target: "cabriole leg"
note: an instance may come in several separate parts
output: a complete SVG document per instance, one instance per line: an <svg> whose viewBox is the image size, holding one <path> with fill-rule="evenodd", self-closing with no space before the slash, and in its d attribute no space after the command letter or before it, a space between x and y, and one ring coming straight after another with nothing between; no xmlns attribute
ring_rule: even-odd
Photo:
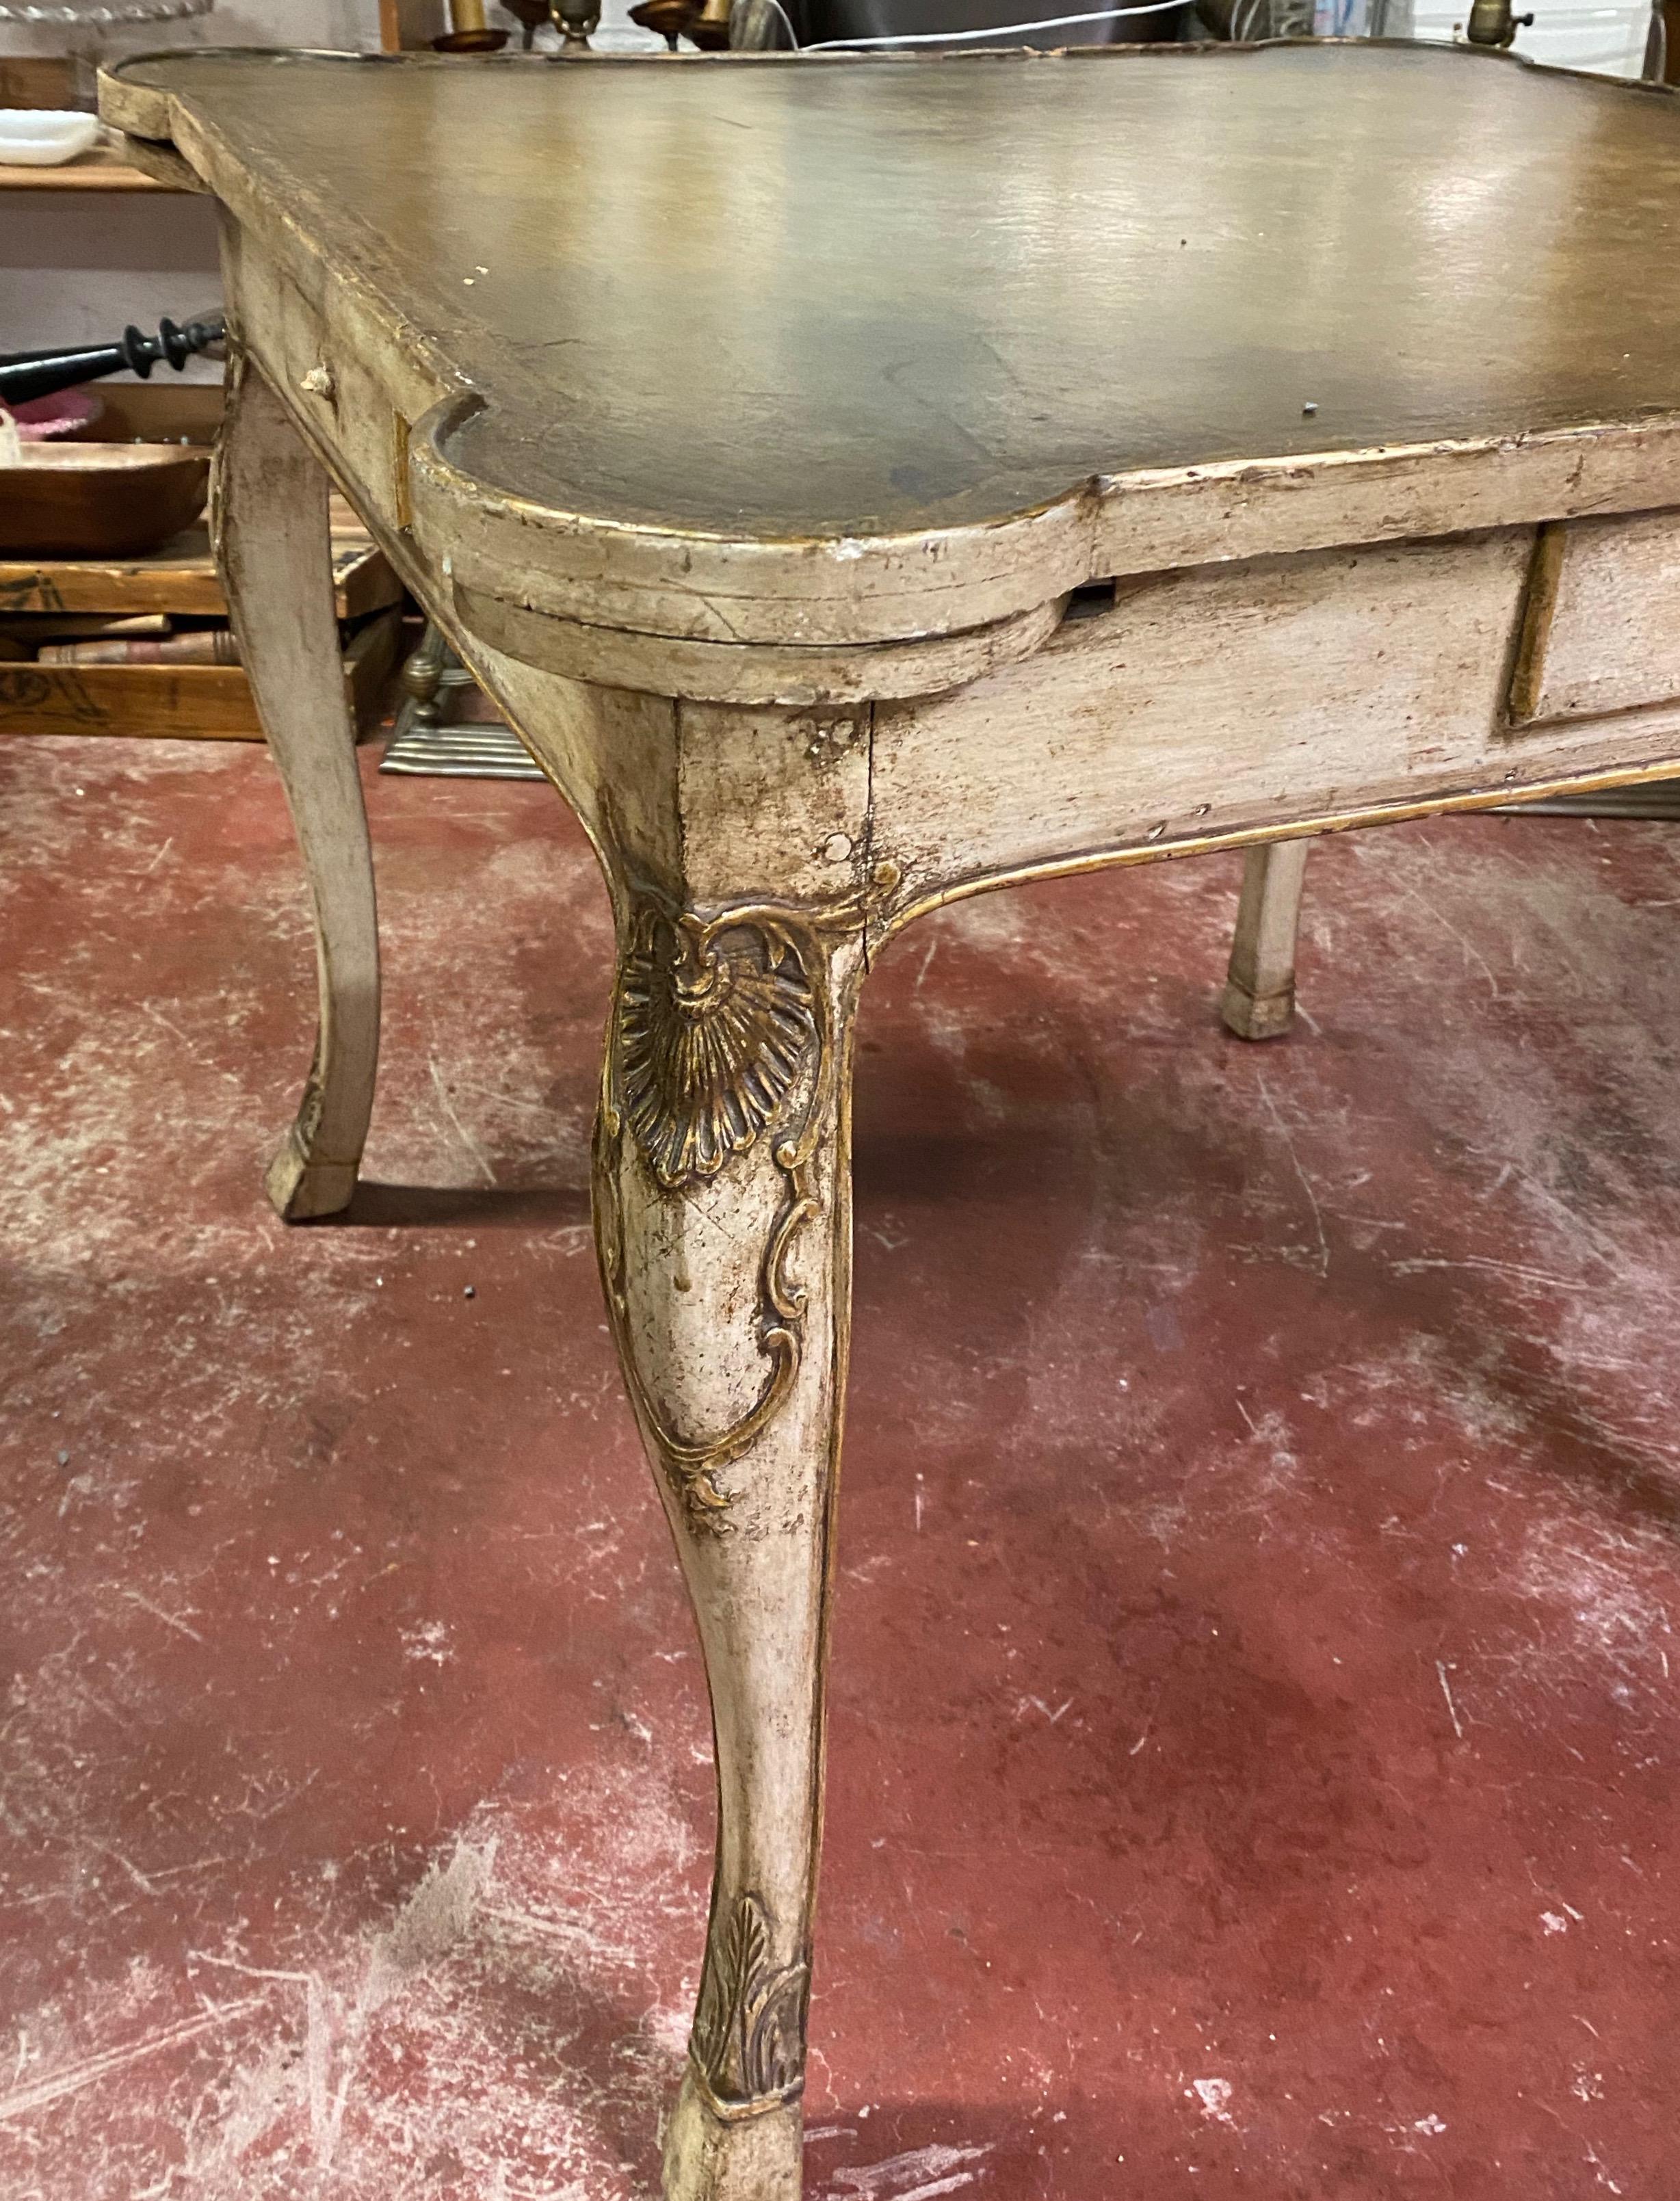
<svg viewBox="0 0 1680 2201"><path fill-rule="evenodd" d="M664 2173L668 2201L797 2201L812 1922L820 1821L825 1613L849 1313L849 1093L852 1017L861 968L861 901L812 910L743 901L701 914L620 877L618 884L619 966L596 1134L594 1192L602 1277L627 1383L694 1603L712 1699L719 1803L717 1855L706 1955L685 2077L667 2136Z"/></svg>
<svg viewBox="0 0 1680 2201"><path fill-rule="evenodd" d="M267 1176L268 1197L288 1221L325 1216L346 1207L353 1193L373 1098L379 1033L379 971L373 876L366 814L355 760L354 722L343 678L331 565L327 477L304 446L273 390L247 357L230 361L227 406L218 460L212 518L215 554L269 748L282 780L308 876L316 936L320 1007L315 1053L293 1128Z"/></svg>
<svg viewBox="0 0 1680 2201"><path fill-rule="evenodd" d="M1228 1029L1243 1039L1261 1040L1281 1036L1290 1028L1295 1006L1296 944L1308 840L1300 837L1250 849L1247 857L1221 1015Z"/></svg>

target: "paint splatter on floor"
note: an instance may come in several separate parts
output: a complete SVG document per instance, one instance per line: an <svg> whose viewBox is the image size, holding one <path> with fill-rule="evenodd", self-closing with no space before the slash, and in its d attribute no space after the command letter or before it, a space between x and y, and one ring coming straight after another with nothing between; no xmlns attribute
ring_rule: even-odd
<svg viewBox="0 0 1680 2201"><path fill-rule="evenodd" d="M1299 1033L1245 1049L1213 1018L1237 865L1224 859L1039 887L956 907L906 935L870 982L858 1071L858 1271L807 2183L814 2201L1092 2201L1109 2196L1665 2201L1680 2186L1672 2107L1680 1740L1680 1134L1675 1127L1680 839L1664 826L1482 819L1395 829L1314 852ZM274 775L256 748L15 740L0 744L0 2198L21 2201L649 2201L696 1975L711 1837L708 1729L688 1617L606 1338L587 1228L586 1157L609 930L587 848L542 788L370 779L389 968L385 1065L365 1184L347 1224L288 1232L261 1203L260 1171L293 1105L313 1024L303 901Z"/></svg>

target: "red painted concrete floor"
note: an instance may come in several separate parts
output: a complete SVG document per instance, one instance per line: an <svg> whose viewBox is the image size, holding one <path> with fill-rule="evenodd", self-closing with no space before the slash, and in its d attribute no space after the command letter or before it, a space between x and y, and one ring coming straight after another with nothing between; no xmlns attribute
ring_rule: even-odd
<svg viewBox="0 0 1680 2201"><path fill-rule="evenodd" d="M1346 839L1314 855L1302 1031L1267 1050L1227 1040L1213 1018L1237 860L1164 866L977 901L912 930L867 998L858 1106L859 1272L807 2191L822 2201L1674 2198L1680 1728L1680 834L1660 826L1481 819ZM585 1222L585 1149L608 938L581 838L543 789L370 779L389 948L387 1066L362 1194L348 1224L287 1232L258 1193L306 1063L313 1011L301 890L275 780L260 749L16 739L0 744L0 1083L5 1706L0 1745L0 2191L8 2201L622 2201L655 2191L656 2115L675 2082L698 1953L712 1815L702 1687L673 1564L604 1333Z"/></svg>

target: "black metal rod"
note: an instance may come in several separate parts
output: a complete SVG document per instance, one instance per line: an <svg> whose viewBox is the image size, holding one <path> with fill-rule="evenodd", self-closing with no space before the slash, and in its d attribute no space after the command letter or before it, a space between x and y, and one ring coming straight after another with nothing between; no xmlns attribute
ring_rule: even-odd
<svg viewBox="0 0 1680 2201"><path fill-rule="evenodd" d="M0 402L11 407L127 369L146 379L160 360L178 372L191 356L203 352L224 339L226 324L220 315L209 320L189 322L183 329L165 317L153 337L131 324L115 343L85 347L57 346L44 349L0 355Z"/></svg>

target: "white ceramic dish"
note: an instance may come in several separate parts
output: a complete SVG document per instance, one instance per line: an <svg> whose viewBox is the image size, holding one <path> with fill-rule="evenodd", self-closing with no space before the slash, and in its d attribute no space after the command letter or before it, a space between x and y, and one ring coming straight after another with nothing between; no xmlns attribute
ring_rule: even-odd
<svg viewBox="0 0 1680 2201"><path fill-rule="evenodd" d="M0 165L51 167L64 164L90 150L100 139L101 127L97 117L73 110L0 109Z"/></svg>

